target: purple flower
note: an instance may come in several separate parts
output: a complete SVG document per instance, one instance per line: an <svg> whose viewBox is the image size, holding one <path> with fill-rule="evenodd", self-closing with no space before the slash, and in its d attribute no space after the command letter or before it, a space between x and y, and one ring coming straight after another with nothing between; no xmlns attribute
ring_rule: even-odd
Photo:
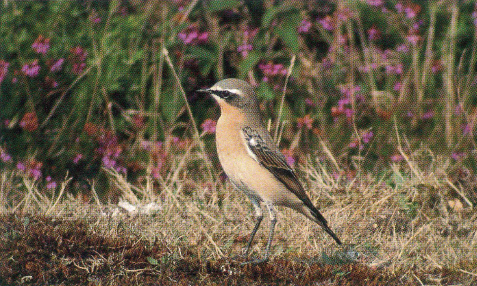
<svg viewBox="0 0 477 286"><path fill-rule="evenodd" d="M313 107L317 105L313 102L313 100L309 98L305 98L305 104L308 106Z"/></svg>
<svg viewBox="0 0 477 286"><path fill-rule="evenodd" d="M368 39L371 41L379 39L381 34L379 30L374 26L373 26L367 31L368 35Z"/></svg>
<svg viewBox="0 0 477 286"><path fill-rule="evenodd" d="M203 130L206 134L211 134L215 133L216 129L216 121L215 121L211 119L206 119L201 125L201 126Z"/></svg>
<svg viewBox="0 0 477 286"><path fill-rule="evenodd" d="M334 28L332 23L331 18L330 16L327 16L317 21L321 24L323 28L324 29L328 31L332 31Z"/></svg>
<svg viewBox="0 0 477 286"><path fill-rule="evenodd" d="M26 75L30 77L36 77L39 73L40 67L38 64L38 60L34 60L31 64L25 64L22 68L22 72Z"/></svg>
<svg viewBox="0 0 477 286"><path fill-rule="evenodd" d="M463 127L463 135L466 135L471 134L472 130L472 126L469 122L468 124L464 124Z"/></svg>
<svg viewBox="0 0 477 286"><path fill-rule="evenodd" d="M113 160L107 156L103 156L102 161L103 164L105 168L112 168L116 165L116 161L114 160Z"/></svg>
<svg viewBox="0 0 477 286"><path fill-rule="evenodd" d="M16 166L18 170L24 171L26 170L26 166L21 162L18 162Z"/></svg>
<svg viewBox="0 0 477 286"><path fill-rule="evenodd" d="M32 177L36 180L37 180L41 177L42 173L41 170L35 167L36 168L30 169L29 174Z"/></svg>
<svg viewBox="0 0 477 286"><path fill-rule="evenodd" d="M463 110L463 107L461 103L457 104L454 110L454 114L457 115L458 115L462 114Z"/></svg>
<svg viewBox="0 0 477 286"><path fill-rule="evenodd" d="M83 71L86 66L87 65L83 62L81 63L74 63L72 67L72 72L75 74L79 74Z"/></svg>
<svg viewBox="0 0 477 286"><path fill-rule="evenodd" d="M392 162L399 162L403 160L404 159L402 155L398 154L394 154L396 155L392 155L390 159L391 159Z"/></svg>
<svg viewBox="0 0 477 286"><path fill-rule="evenodd" d="M178 37L184 44L189 45L202 44L207 42L208 40L208 36L209 36L208 32L199 32L197 28L194 26L190 26L178 34Z"/></svg>
<svg viewBox="0 0 477 286"><path fill-rule="evenodd" d="M73 160L74 165L75 164L79 164L77 163L82 159L83 155L81 154L77 154Z"/></svg>
<svg viewBox="0 0 477 286"><path fill-rule="evenodd" d="M405 14L406 12L406 17L409 18L413 18L417 16L417 13L410 7L406 7L404 10Z"/></svg>
<svg viewBox="0 0 477 286"><path fill-rule="evenodd" d="M293 167L296 161L295 160L293 154L293 150L287 149L283 149L282 152L285 157L286 161L287 162L289 166Z"/></svg>
<svg viewBox="0 0 477 286"><path fill-rule="evenodd" d="M88 54L87 51L80 46L73 47L70 51L73 55L77 61L85 61Z"/></svg>
<svg viewBox="0 0 477 286"><path fill-rule="evenodd" d="M396 82L393 88L395 91L400 91L402 86L402 84L399 80L398 82Z"/></svg>
<svg viewBox="0 0 477 286"><path fill-rule="evenodd" d="M269 76L285 75L287 74L287 70L284 66L283 64L264 63L260 63L258 66L267 79L267 81Z"/></svg>
<svg viewBox="0 0 477 286"><path fill-rule="evenodd" d="M430 119L434 116L434 112L433 111L429 111L425 113L424 113L421 118L425 120Z"/></svg>
<svg viewBox="0 0 477 286"><path fill-rule="evenodd" d="M61 58L59 59L53 63L54 64L50 67L50 71L53 72L60 71L64 62L64 60L65 59Z"/></svg>
<svg viewBox="0 0 477 286"><path fill-rule="evenodd" d="M301 24L300 25L297 30L299 34L300 33L305 33L309 32L310 29L312 25L309 21L305 20L302 20Z"/></svg>
<svg viewBox="0 0 477 286"><path fill-rule="evenodd" d="M55 189L57 187L57 183L54 181L51 180L53 179L49 176L48 175L45 179L47 182L47 186L46 184L47 189Z"/></svg>
<svg viewBox="0 0 477 286"><path fill-rule="evenodd" d="M366 144L370 142L374 135L375 134L371 131L364 133L362 137L363 142Z"/></svg>
<svg viewBox="0 0 477 286"><path fill-rule="evenodd" d="M42 54L46 54L50 47L50 40L49 38L45 38L41 35L39 35L37 39L34 42L31 47L35 50L35 52Z"/></svg>
<svg viewBox="0 0 477 286"><path fill-rule="evenodd" d="M309 114L307 114L302 118L298 118L297 121L297 126L298 128L302 128L304 125L307 129L311 130L312 128L313 120Z"/></svg>
<svg viewBox="0 0 477 286"><path fill-rule="evenodd" d="M46 186L48 190L49 189L55 189L57 187L57 183L54 181L50 181L52 182L48 182Z"/></svg>
<svg viewBox="0 0 477 286"><path fill-rule="evenodd" d="M344 111L345 114L347 118L351 118L353 115L354 111L350 108L346 108Z"/></svg>
<svg viewBox="0 0 477 286"><path fill-rule="evenodd" d="M466 153L462 152L453 152L451 155L451 156L455 161L459 161L465 157L466 155Z"/></svg>
<svg viewBox="0 0 477 286"><path fill-rule="evenodd" d="M2 60L0 60L0 84L3 81L8 71L9 63Z"/></svg>
<svg viewBox="0 0 477 286"><path fill-rule="evenodd" d="M397 3L395 6L396 9L398 13L399 13L403 12L404 8L403 10L403 5L401 3Z"/></svg>
<svg viewBox="0 0 477 286"><path fill-rule="evenodd" d="M377 6L375 7L382 6L384 4L383 0L367 0L367 3L372 6Z"/></svg>
<svg viewBox="0 0 477 286"><path fill-rule="evenodd" d="M4 163L9 162L13 161L12 160L12 159L11 155L10 155L2 150L0 152L0 158Z"/></svg>
<svg viewBox="0 0 477 286"><path fill-rule="evenodd" d="M396 49L397 52L401 52L405 53L409 51L409 48L404 44L400 44L402 45L399 45Z"/></svg>
<svg viewBox="0 0 477 286"><path fill-rule="evenodd" d="M237 51L241 53L243 57L245 57L249 54L247 53L253 49L253 46L250 44L244 44L239 46L238 45Z"/></svg>
<svg viewBox="0 0 477 286"><path fill-rule="evenodd" d="M407 36L406 35L406 40L413 45L416 45L420 39L420 36L415 34L411 34Z"/></svg>

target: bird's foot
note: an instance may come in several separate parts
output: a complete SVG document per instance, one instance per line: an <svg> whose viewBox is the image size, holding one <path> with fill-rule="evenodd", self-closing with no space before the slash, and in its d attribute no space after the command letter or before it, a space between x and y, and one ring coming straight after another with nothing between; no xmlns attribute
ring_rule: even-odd
<svg viewBox="0 0 477 286"><path fill-rule="evenodd" d="M256 265L268 262L269 258L270 257L266 256L265 257L258 259L251 260L244 262L240 264L242 266L251 264L252 265Z"/></svg>

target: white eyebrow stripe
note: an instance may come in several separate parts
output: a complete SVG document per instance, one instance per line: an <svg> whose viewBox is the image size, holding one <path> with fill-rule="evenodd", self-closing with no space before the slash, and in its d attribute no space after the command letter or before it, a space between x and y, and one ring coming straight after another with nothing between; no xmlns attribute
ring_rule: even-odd
<svg viewBox="0 0 477 286"><path fill-rule="evenodd" d="M213 91L215 91L213 90L220 91L228 91L235 94L242 95L243 95L243 92L241 90L237 89L226 89L222 88L219 86L214 86L209 89Z"/></svg>

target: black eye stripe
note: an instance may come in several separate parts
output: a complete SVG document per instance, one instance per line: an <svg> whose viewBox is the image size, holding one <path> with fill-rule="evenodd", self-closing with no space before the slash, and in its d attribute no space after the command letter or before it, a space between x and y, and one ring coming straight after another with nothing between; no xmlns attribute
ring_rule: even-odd
<svg viewBox="0 0 477 286"><path fill-rule="evenodd" d="M213 93L220 97L224 99L229 99L236 95L235 94L227 90L216 90L214 91L213 92Z"/></svg>

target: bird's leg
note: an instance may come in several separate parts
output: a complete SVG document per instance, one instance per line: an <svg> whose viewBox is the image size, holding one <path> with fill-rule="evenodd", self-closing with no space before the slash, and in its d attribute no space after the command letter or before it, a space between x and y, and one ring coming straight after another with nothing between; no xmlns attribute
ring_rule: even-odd
<svg viewBox="0 0 477 286"><path fill-rule="evenodd" d="M263 218L263 213L259 202L253 201L252 202L252 203L255 209L256 221L256 223L248 241L245 253L245 257L247 257L249 253L251 246L252 242L257 231L260 225Z"/></svg>
<svg viewBox="0 0 477 286"><path fill-rule="evenodd" d="M242 263L242 265L247 264L259 264L268 261L270 254L270 250L274 234L274 229L277 221L275 211L272 204L270 202L266 202L266 205L270 215L270 227L268 241L266 246L265 255L263 258Z"/></svg>

